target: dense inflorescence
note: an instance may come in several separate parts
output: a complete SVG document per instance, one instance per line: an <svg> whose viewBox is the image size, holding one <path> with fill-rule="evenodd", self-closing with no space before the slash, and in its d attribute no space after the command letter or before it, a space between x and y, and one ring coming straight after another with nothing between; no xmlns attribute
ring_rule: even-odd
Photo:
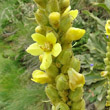
<svg viewBox="0 0 110 110"><path fill-rule="evenodd" d="M35 82L43 84L47 83L45 90L46 93L51 102L52 106L52 110L85 110L85 102L83 98L83 87L85 83L85 79L83 75L79 73L80 69L80 64L79 60L74 57L72 50L72 41L78 40L85 34L85 30L73 27L72 26L73 20L77 17L78 13L78 10L71 10L70 4L70 0L34 0L37 5L38 9L35 15L38 25L35 30L35 32L32 36L32 38L35 42L27 48L27 52L34 56L39 56L39 59L41 63L40 68L42 70L35 70L32 74L32 80Z"/></svg>
<svg viewBox="0 0 110 110"><path fill-rule="evenodd" d="M107 108L109 106L110 108L110 20L108 20L105 26L106 33L104 34L106 35L108 40L107 41L107 49L106 58L104 60L106 66L105 71L101 72L101 76L105 77L107 80L108 90L107 91L107 95L106 100L107 98L106 103Z"/></svg>

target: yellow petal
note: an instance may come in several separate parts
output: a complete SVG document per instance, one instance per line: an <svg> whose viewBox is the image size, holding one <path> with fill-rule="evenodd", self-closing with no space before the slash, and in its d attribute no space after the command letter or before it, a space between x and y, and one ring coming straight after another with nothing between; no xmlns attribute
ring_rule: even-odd
<svg viewBox="0 0 110 110"><path fill-rule="evenodd" d="M62 15L62 17L66 15L67 15L71 8L71 6L69 6L64 12Z"/></svg>
<svg viewBox="0 0 110 110"><path fill-rule="evenodd" d="M55 35L51 32L49 33L47 33L46 37L49 43L50 42L51 44L55 44L56 43L56 39Z"/></svg>
<svg viewBox="0 0 110 110"><path fill-rule="evenodd" d="M71 41L79 40L82 36L83 38L84 33L85 35L85 31L86 30L82 29L72 27L70 28L69 28L66 34L66 40Z"/></svg>
<svg viewBox="0 0 110 110"><path fill-rule="evenodd" d="M85 79L83 75L77 72L72 68L69 68L68 72L69 80L69 86L72 91L73 91L78 87L83 87L83 86L85 83Z"/></svg>
<svg viewBox="0 0 110 110"><path fill-rule="evenodd" d="M42 70L45 70L49 68L52 62L52 58L51 53L48 53L46 52L43 57L42 63L40 67Z"/></svg>
<svg viewBox="0 0 110 110"><path fill-rule="evenodd" d="M50 82L50 78L48 76L45 72L39 70L35 70L32 74L32 79L31 80L35 82L43 84L46 83Z"/></svg>
<svg viewBox="0 0 110 110"><path fill-rule="evenodd" d="M32 39L37 42L37 43L42 45L43 44L46 42L46 37L44 35L37 33L33 34L32 35Z"/></svg>
<svg viewBox="0 0 110 110"><path fill-rule="evenodd" d="M106 33L104 34L109 35L110 35L110 20L108 20L105 26Z"/></svg>
<svg viewBox="0 0 110 110"><path fill-rule="evenodd" d="M59 55L62 50L61 45L58 43L56 43L53 47L52 51L52 55L56 57Z"/></svg>
<svg viewBox="0 0 110 110"><path fill-rule="evenodd" d="M71 15L73 21L77 16L78 14L78 10L73 10L68 13Z"/></svg>
<svg viewBox="0 0 110 110"><path fill-rule="evenodd" d="M26 50L27 52L34 56L37 56L42 54L43 52L43 50L39 47L37 43L33 43L35 44L31 44Z"/></svg>

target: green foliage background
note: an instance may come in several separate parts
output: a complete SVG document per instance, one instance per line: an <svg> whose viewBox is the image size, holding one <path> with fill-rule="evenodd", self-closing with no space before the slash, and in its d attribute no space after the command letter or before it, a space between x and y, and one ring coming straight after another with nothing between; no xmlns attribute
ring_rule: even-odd
<svg viewBox="0 0 110 110"><path fill-rule="evenodd" d="M38 58L32 56L26 53L25 49L33 42L30 36L34 31L34 30L37 25L35 21L34 14L37 8L35 4L32 0L0 0L0 110L50 110L50 105L49 101L46 96L44 90L45 84L44 86L35 83L31 81L31 75L32 71L39 67L39 63ZM73 42L73 51L76 56L81 62L81 73L85 74L86 81L85 90L84 94L87 105L87 110L105 110L104 105L105 105L106 87L105 79L100 77L100 72L104 70L105 66L103 60L105 56L106 48L106 42L107 38L104 35L104 29L105 21L110 18L110 5L109 0L71 0L72 9L78 9L80 13L76 20L74 22L74 27L85 28L86 32L85 36L80 40L76 42ZM93 63L93 67L89 66Z"/></svg>

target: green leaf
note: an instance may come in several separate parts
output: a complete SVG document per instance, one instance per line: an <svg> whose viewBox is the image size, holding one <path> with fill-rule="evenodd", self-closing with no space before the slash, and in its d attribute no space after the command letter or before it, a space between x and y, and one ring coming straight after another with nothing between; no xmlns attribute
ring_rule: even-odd
<svg viewBox="0 0 110 110"><path fill-rule="evenodd" d="M83 13L91 17L98 22L101 26L105 27L105 22L104 21L100 19L92 13L88 12L90 11L84 10Z"/></svg>
<svg viewBox="0 0 110 110"><path fill-rule="evenodd" d="M104 8L106 11L110 13L110 5L108 8L107 4L103 3L99 3L93 2L92 4L96 6ZM107 1L108 0L106 0L106 1ZM109 2L109 4L110 4L110 3Z"/></svg>
<svg viewBox="0 0 110 110"><path fill-rule="evenodd" d="M110 10L110 0L105 0L105 3L109 10Z"/></svg>

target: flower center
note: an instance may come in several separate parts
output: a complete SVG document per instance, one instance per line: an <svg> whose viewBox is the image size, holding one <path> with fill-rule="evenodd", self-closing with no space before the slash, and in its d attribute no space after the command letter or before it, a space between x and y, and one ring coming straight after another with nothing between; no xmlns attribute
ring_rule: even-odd
<svg viewBox="0 0 110 110"><path fill-rule="evenodd" d="M50 52L52 50L53 46L53 45L47 42L42 46L40 47L46 52Z"/></svg>

